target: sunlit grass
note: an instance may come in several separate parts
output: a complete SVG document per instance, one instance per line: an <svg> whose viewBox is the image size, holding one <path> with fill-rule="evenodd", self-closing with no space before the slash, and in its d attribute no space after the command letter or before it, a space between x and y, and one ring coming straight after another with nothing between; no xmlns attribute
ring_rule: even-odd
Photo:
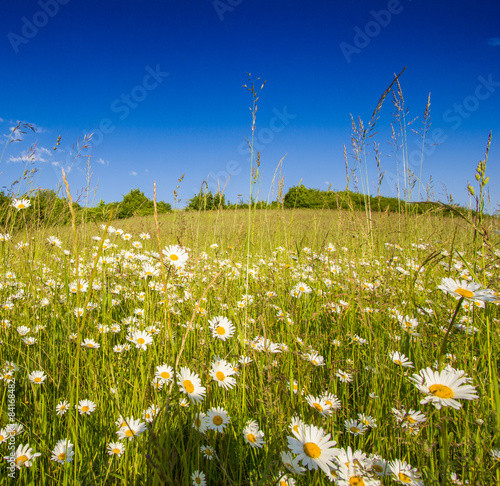
<svg viewBox="0 0 500 486"><path fill-rule="evenodd" d="M339 473L388 484L394 482L384 461L405 461L419 472L409 484L437 484L457 478L477 485L499 480L498 461L490 452L498 449L498 311L496 303L461 305L448 340L443 363L468 374L479 398L461 401L461 409L419 404L423 397L409 377L428 367L435 369L445 333L458 301L437 288L444 276L480 282L484 288L498 289L498 255L494 254L495 238L477 254L471 227L464 221L432 214L413 216L375 214L368 226L364 214L344 211L280 211L247 211L179 212L159 217L161 248L181 244L190 254L185 266L160 265L154 217L112 222L108 229L95 224L24 230L1 242L1 327L3 379L1 429L15 422L24 428L15 438L15 446L28 444L40 456L14 472L20 484L191 484L194 471L203 471L208 484L276 484L281 480L294 484L330 484L326 474L319 469L296 474L287 470L279 455L289 450L290 426L294 417L324 430L341 449L361 450L368 456L350 469L333 462ZM196 374L206 391L194 401L177 383L182 366ZM209 374L215 359L224 360L236 370L234 386L223 387ZM192 427L201 412L230 417L222 432ZM75 457L65 465L51 459L57 441L69 439ZM210 323L220 315L234 324L234 335L224 340ZM15 420L9 420L9 376L15 377ZM158 366L172 366L172 379L154 379ZM84 399L93 402L96 410L81 413L75 407ZM414 368L395 363L389 355L397 350ZM31 382L27 375L40 370L45 377L41 384ZM261 439L261 447L252 447L244 430ZM248 223L252 234L250 252L245 251ZM56 406L67 401L67 413L57 415ZM425 415L422 423L407 414L411 410ZM9 455L8 440L0 445L2 457ZM135 436L132 432L136 420L145 431ZM208 446L214 451L209 461L200 448ZM60 247L46 240L53 235L61 240ZM0 471L7 478L8 462L3 460ZM111 456L109 443L122 443ZM375 474L381 464L388 476ZM257 428L244 429L251 420ZM9 375L8 363L16 365Z"/></svg>

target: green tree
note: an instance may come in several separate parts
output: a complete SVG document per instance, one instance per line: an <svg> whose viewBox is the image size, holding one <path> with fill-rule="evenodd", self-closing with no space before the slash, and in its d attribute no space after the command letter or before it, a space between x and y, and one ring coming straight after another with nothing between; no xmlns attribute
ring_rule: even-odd
<svg viewBox="0 0 500 486"><path fill-rule="evenodd" d="M192 210L207 210L226 209L228 206L225 200L224 194L218 192L214 195L211 191L205 192L201 192L194 196L188 202L187 209Z"/></svg>

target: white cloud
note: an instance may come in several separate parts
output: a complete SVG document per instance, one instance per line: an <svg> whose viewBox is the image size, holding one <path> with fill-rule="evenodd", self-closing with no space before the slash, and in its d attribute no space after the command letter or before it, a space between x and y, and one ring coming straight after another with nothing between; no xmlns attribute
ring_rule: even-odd
<svg viewBox="0 0 500 486"><path fill-rule="evenodd" d="M137 172L133 171L132 171L128 174L132 176L137 176Z"/></svg>
<svg viewBox="0 0 500 486"><path fill-rule="evenodd" d="M10 156L7 162L14 162L12 163L21 162L48 162L46 156L52 157L52 151L44 147L40 146L35 148L34 152L26 150L21 153L20 155L16 156Z"/></svg>
<svg viewBox="0 0 500 486"><path fill-rule="evenodd" d="M491 46L500 46L500 38L498 37L494 37L489 39L488 44Z"/></svg>

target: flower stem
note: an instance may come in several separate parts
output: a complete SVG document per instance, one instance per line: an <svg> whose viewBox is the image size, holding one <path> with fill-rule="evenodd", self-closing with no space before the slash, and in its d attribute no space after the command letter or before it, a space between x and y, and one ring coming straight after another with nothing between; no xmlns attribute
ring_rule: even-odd
<svg viewBox="0 0 500 486"><path fill-rule="evenodd" d="M462 303L465 297L461 297L458 302L453 316L451 320L448 328L441 344L438 359L438 367L440 371L441 369L441 364L444 353L445 355L448 338L459 311Z"/></svg>

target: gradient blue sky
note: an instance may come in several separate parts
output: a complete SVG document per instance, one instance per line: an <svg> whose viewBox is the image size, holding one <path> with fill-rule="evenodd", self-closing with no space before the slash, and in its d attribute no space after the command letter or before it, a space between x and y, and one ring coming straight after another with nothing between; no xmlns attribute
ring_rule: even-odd
<svg viewBox="0 0 500 486"><path fill-rule="evenodd" d="M6 138L17 121L35 124L38 133L24 135L21 142L8 144L0 164L1 186L7 187L24 171L23 155L37 141L35 186L57 188L61 178L61 166L67 169L72 190L84 188L86 158L75 159L73 146L86 134L94 132L93 147L82 152L90 157L96 200L117 201L132 188L139 188L152 198L154 180L158 181L158 198L170 202L179 176L186 174L179 191L182 207L207 178L213 190L219 180L229 200L248 197L250 165L244 138L251 135L251 95L241 86L247 82L246 72L267 81L258 103L256 138L261 154L260 197L267 199L276 167L283 156L284 190L301 182L308 187L342 189L346 186L343 143L350 153L351 115L368 121L380 97L398 72L407 67L400 79L410 120L418 116L412 128L419 127L430 91L432 124L422 168L423 185L432 177L435 199L446 200L446 191L462 204L469 202L465 185L473 181L476 164L484 155L489 131L493 133L489 162L491 211L500 203L500 4L496 1L433 2L404 0L358 1L313 0L309 2L273 0L160 1L58 0L25 1L3 2L0 23L0 57L2 61L0 117L0 133ZM398 162L391 142L392 103L388 97L382 111L373 140L380 143L382 170L387 171L381 193L396 196ZM414 171L420 173L421 140L409 128L407 147ZM366 161L371 193L376 181L375 158L370 144ZM62 138L58 150L52 150L59 134ZM418 184L413 196L418 198Z"/></svg>

